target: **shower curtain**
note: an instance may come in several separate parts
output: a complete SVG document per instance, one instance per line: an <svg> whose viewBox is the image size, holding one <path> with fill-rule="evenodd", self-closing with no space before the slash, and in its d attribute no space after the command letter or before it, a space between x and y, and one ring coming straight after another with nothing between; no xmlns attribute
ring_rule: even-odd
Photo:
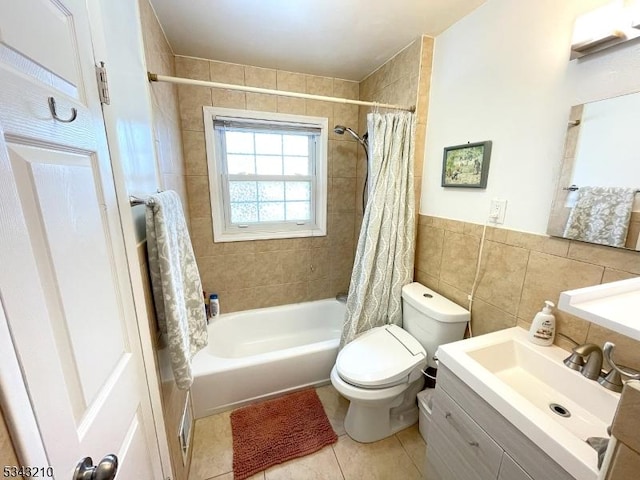
<svg viewBox="0 0 640 480"><path fill-rule="evenodd" d="M341 338L341 347L365 331L377 326L388 324L402 325L401 294L402 287L412 281L415 249L415 219L413 162L414 140L414 115L408 112L382 114L370 113L367 118L371 156L370 163L370 190L358 242L347 302L345 321Z"/></svg>

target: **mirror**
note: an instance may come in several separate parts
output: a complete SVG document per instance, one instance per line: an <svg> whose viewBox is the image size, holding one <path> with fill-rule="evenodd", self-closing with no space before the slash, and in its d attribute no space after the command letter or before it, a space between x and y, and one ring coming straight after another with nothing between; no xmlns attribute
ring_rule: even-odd
<svg viewBox="0 0 640 480"><path fill-rule="evenodd" d="M640 251L640 149L638 145L640 118L640 92L630 94L572 107L565 144L565 152L547 229L549 235Z"/></svg>

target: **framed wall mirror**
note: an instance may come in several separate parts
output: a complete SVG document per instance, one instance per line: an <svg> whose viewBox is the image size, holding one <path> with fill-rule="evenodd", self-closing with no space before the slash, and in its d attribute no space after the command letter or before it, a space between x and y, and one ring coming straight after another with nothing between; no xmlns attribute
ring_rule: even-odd
<svg viewBox="0 0 640 480"><path fill-rule="evenodd" d="M551 210L547 232L549 235L640 251L640 92L575 106L571 110L559 179Z"/></svg>

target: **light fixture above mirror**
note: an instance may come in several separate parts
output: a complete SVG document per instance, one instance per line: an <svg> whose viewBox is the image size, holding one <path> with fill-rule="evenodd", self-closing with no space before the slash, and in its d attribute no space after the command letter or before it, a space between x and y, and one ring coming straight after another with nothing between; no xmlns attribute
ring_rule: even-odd
<svg viewBox="0 0 640 480"><path fill-rule="evenodd" d="M614 0L601 7L580 16L576 20L574 27L571 48L571 60L595 53L640 37L640 0Z"/></svg>

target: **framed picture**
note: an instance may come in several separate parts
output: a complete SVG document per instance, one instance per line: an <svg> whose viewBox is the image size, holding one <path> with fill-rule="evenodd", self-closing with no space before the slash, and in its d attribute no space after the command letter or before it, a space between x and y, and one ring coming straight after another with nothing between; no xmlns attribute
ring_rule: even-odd
<svg viewBox="0 0 640 480"><path fill-rule="evenodd" d="M442 187L486 188L491 150L492 141L485 141L483 142L471 143L444 148L442 175Z"/></svg>

